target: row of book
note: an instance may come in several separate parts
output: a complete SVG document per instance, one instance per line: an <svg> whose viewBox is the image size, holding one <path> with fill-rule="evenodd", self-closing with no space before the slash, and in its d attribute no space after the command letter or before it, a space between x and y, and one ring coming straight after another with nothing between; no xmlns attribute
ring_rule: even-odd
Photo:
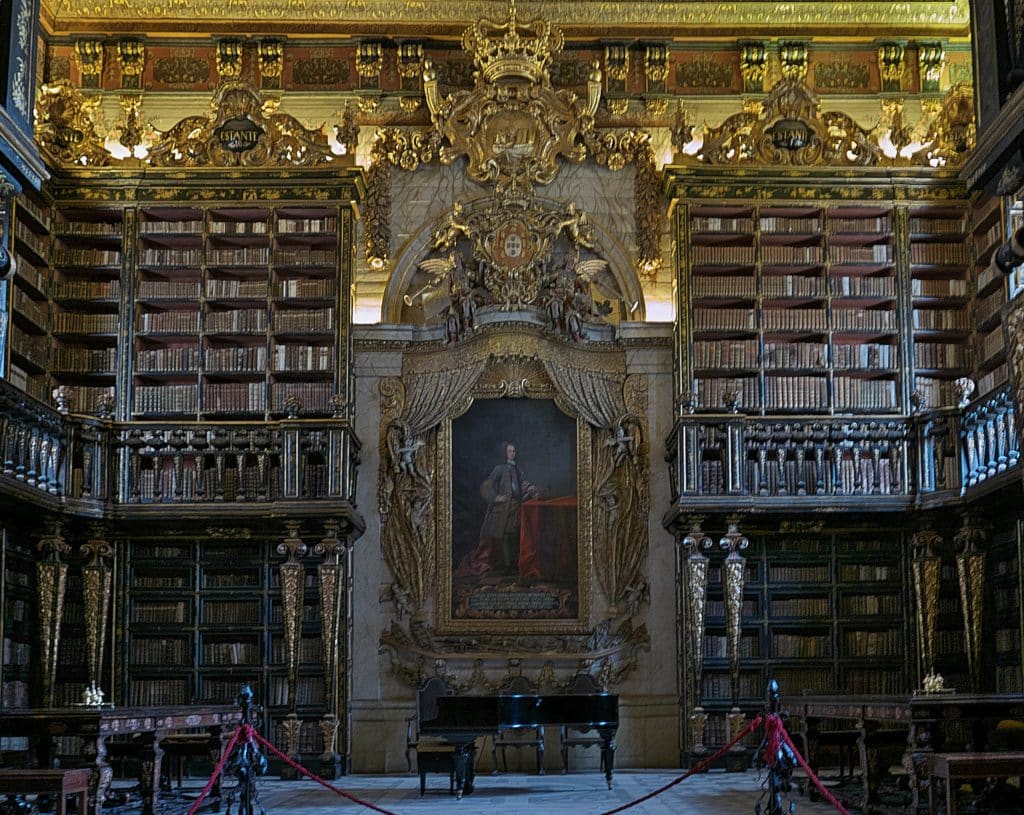
<svg viewBox="0 0 1024 815"><path fill-rule="evenodd" d="M906 684L902 673L895 671L882 670L875 666L870 668L862 669L847 668L843 673L842 682L844 691L851 694L880 695L888 695L906 692Z"/></svg>
<svg viewBox="0 0 1024 815"><path fill-rule="evenodd" d="M219 235L264 235L269 233L269 225L266 219L226 220L216 220L211 217L208 226L208 233Z"/></svg>
<svg viewBox="0 0 1024 815"><path fill-rule="evenodd" d="M128 701L130 706L153 707L168 705L180 705L188 703L190 699L189 684L188 678L176 678L172 677L156 679L145 679L133 677L129 684Z"/></svg>
<svg viewBox="0 0 1024 815"><path fill-rule="evenodd" d="M823 278L812 276L790 275L778 275L776 276L762 276L761 281L761 292L766 297L823 297L825 293L825 287Z"/></svg>
<svg viewBox="0 0 1024 815"><path fill-rule="evenodd" d="M48 254L48 244L45 238L36 234L32 231L23 223L19 221L15 225L14 232L15 238L36 254L36 256L45 261Z"/></svg>
<svg viewBox="0 0 1024 815"><path fill-rule="evenodd" d="M914 362L916 368L946 368L953 369L965 367L969 364L968 348L964 345L949 343L929 343L917 341L914 345Z"/></svg>
<svg viewBox="0 0 1024 815"><path fill-rule="evenodd" d="M828 404L828 380L823 376L790 376L765 376L765 404L768 408L785 410L814 408Z"/></svg>
<svg viewBox="0 0 1024 815"><path fill-rule="evenodd" d="M117 364L117 348L104 348L96 349L54 346L51 350L51 366L54 370L64 372L107 370L113 370Z"/></svg>
<svg viewBox="0 0 1024 815"><path fill-rule="evenodd" d="M894 345L875 343L865 344L832 344L832 362L835 367L845 369L866 369L895 370L899 366L898 349Z"/></svg>
<svg viewBox="0 0 1024 815"><path fill-rule="evenodd" d="M142 572L136 568L132 578L132 587L143 589L183 589L191 587L191 575L183 573L166 573L162 572L154 573Z"/></svg>
<svg viewBox="0 0 1024 815"><path fill-rule="evenodd" d="M172 638L149 639L151 638L132 637L130 654L131 662L136 665L149 666L188 666L192 659L192 650L189 643L184 639Z"/></svg>
<svg viewBox="0 0 1024 815"><path fill-rule="evenodd" d="M24 667L29 665L32 655L32 644L27 642L20 642L5 636L3 640L2 659L2 665L9 666Z"/></svg>
<svg viewBox="0 0 1024 815"><path fill-rule="evenodd" d="M147 600L135 600L130 614L134 623L157 624L167 624L172 623L183 624L189 621L189 607L184 600Z"/></svg>
<svg viewBox="0 0 1024 815"><path fill-rule="evenodd" d="M171 300L198 300L200 295L200 282L196 279L141 279L138 285L138 297L143 299L160 300L164 299ZM212 283L229 281L208 281Z"/></svg>
<svg viewBox="0 0 1024 815"><path fill-rule="evenodd" d="M40 293L45 292L45 283L48 278L48 274L41 268L28 261L23 254L16 252L15 255L17 267L17 273L15 280L20 283L26 283Z"/></svg>
<svg viewBox="0 0 1024 815"><path fill-rule="evenodd" d="M965 230L965 221L963 217L928 217L917 215L909 219L910 232L917 234L962 234Z"/></svg>
<svg viewBox="0 0 1024 815"><path fill-rule="evenodd" d="M753 299L756 295L756 278L752 276L695 276L693 280L693 297L713 297L746 298Z"/></svg>
<svg viewBox="0 0 1024 815"><path fill-rule="evenodd" d="M261 584L260 570L232 571L228 572L222 571L213 571L205 570L202 577L202 586L207 589L229 589L258 588Z"/></svg>
<svg viewBox="0 0 1024 815"><path fill-rule="evenodd" d="M105 314L83 313L64 311L54 311L52 315L52 330L56 333L83 334L116 334L118 330L119 319L117 313Z"/></svg>
<svg viewBox="0 0 1024 815"><path fill-rule="evenodd" d="M27 682L19 680L12 680L10 681L4 681L0 686L0 708L6 709L21 708L27 708L29 705L29 688ZM13 745L7 749L16 749Z"/></svg>
<svg viewBox="0 0 1024 815"><path fill-rule="evenodd" d="M322 662L324 653L321 638L303 637L299 639L298 659L300 663L317 664ZM280 638L272 639L271 658L272 663L278 665L286 663L287 659L286 642Z"/></svg>
<svg viewBox="0 0 1024 815"><path fill-rule="evenodd" d="M823 658L831 656L831 640L830 635L810 634L772 633L772 657L777 659L792 658Z"/></svg>
<svg viewBox="0 0 1024 815"><path fill-rule="evenodd" d="M248 383L205 383L202 393L202 410L214 412L265 412L267 407L267 394L265 383L261 381Z"/></svg>
<svg viewBox="0 0 1024 815"><path fill-rule="evenodd" d="M303 234L310 233L333 233L337 231L338 225L338 219L336 215L328 215L317 218L309 218L299 219L279 216L277 222L277 230L278 234L285 233Z"/></svg>
<svg viewBox="0 0 1024 815"><path fill-rule="evenodd" d="M753 213L734 216L707 216L699 214L701 210L695 210L690 220L691 230L696 233L753 233L755 223ZM794 233L803 234L821 232L823 228L821 217L805 215L801 213L791 217L782 215L761 215L757 221L758 228L765 233ZM891 220L889 216L859 217L834 216L826 210L828 216L828 228L830 232L885 234L891 232ZM921 226L920 232L941 232L961 230L945 230L940 226L934 229L927 229L925 224L936 224L935 219L918 219ZM962 226L963 221L955 221Z"/></svg>
<svg viewBox="0 0 1024 815"><path fill-rule="evenodd" d="M772 617L829 617L831 612L829 597L790 597L788 598L771 598L769 605L769 612Z"/></svg>
<svg viewBox="0 0 1024 815"><path fill-rule="evenodd" d="M200 356L199 349L195 346L168 346L156 348L138 348L135 353L136 371L145 373L150 372L177 372L194 374L198 370L200 363Z"/></svg>
<svg viewBox="0 0 1024 815"><path fill-rule="evenodd" d="M778 309L766 308L761 311L762 319L762 326L765 330L782 331L807 331L824 332L828 330L827 313L821 309Z"/></svg>
<svg viewBox="0 0 1024 815"><path fill-rule="evenodd" d="M914 308L912 316L912 325L914 329L927 330L960 331L967 331L970 327L969 315L965 309L920 309Z"/></svg>
<svg viewBox="0 0 1024 815"><path fill-rule="evenodd" d="M760 248L760 259L763 265L816 265L822 263L822 247L815 245L803 245L795 246L761 243Z"/></svg>
<svg viewBox="0 0 1024 815"><path fill-rule="evenodd" d="M766 233L797 233L804 234L821 232L822 224L820 217L796 217L766 216L762 215L759 220L759 229Z"/></svg>
<svg viewBox="0 0 1024 815"><path fill-rule="evenodd" d="M828 582L831 577L831 568L829 564L820 564L794 565L790 564L782 565L771 565L769 569L769 577L772 582L786 582L805 583Z"/></svg>
<svg viewBox="0 0 1024 815"><path fill-rule="evenodd" d="M730 639L725 635L705 634L703 638L703 655L705 659L727 658L729 654L728 648ZM760 656L760 639L756 636L741 636L739 643L739 654L741 658L752 658Z"/></svg>
<svg viewBox="0 0 1024 815"><path fill-rule="evenodd" d="M954 278L950 279L920 278L911 279L911 292L913 296L933 297L961 298L969 295L969 286L966 280Z"/></svg>
<svg viewBox="0 0 1024 815"><path fill-rule="evenodd" d="M725 396L738 394L739 408L753 408L760 405L760 392L758 379L752 378L697 378L696 383L697 396L700 406L707 408L725 409Z"/></svg>
<svg viewBox="0 0 1024 815"><path fill-rule="evenodd" d="M201 234L205 228L203 220L172 220L144 219L140 223L140 234L144 237L148 235L158 235Z"/></svg>
<svg viewBox="0 0 1024 815"><path fill-rule="evenodd" d="M731 678L729 674L705 672L701 679L701 693L706 698L731 698ZM760 673L741 672L738 678L739 692L740 698L746 699L761 698L764 694L765 686L762 681Z"/></svg>
<svg viewBox="0 0 1024 815"><path fill-rule="evenodd" d="M262 649L253 641L217 642L205 641L202 646L202 655L203 663L208 666L239 665L258 666L262 664Z"/></svg>
<svg viewBox="0 0 1024 815"><path fill-rule="evenodd" d="M252 346L224 347L208 347L203 350L204 366L208 372L259 372L265 370L267 359L267 350L264 344Z"/></svg>
<svg viewBox="0 0 1024 815"><path fill-rule="evenodd" d="M56 300L116 301L119 297L120 284L118 280L98 281L64 279L54 283L51 293Z"/></svg>
<svg viewBox="0 0 1024 815"><path fill-rule="evenodd" d="M976 253L980 255L991 247L1003 242L1006 238L1006 231L1001 219L997 219L984 233L976 234L974 238L975 248Z"/></svg>
<svg viewBox="0 0 1024 815"><path fill-rule="evenodd" d="M978 393L983 394L989 393L998 385L1004 382L1008 381L1009 375L1007 364L1003 362L992 370L979 378L977 383Z"/></svg>
<svg viewBox="0 0 1024 815"><path fill-rule="evenodd" d="M261 609L259 600L210 600L203 603L202 616L202 623L207 624L235 624L239 625L260 623L261 617Z"/></svg>
<svg viewBox="0 0 1024 815"><path fill-rule="evenodd" d="M51 264L56 267L74 267L99 268L120 267L121 259L121 250L92 248L64 248L54 251Z"/></svg>
<svg viewBox="0 0 1024 815"><path fill-rule="evenodd" d="M324 679L320 676L298 676L296 684L296 704L304 706L322 705L325 699L324 690ZM288 701L288 683L286 677L274 676L271 681L269 704L277 706L287 705Z"/></svg>
<svg viewBox="0 0 1024 815"><path fill-rule="evenodd" d="M333 369L333 351L330 346L316 345L277 345L274 349L273 359L275 370L282 371L327 371Z"/></svg>
<svg viewBox="0 0 1024 815"><path fill-rule="evenodd" d="M12 350L42 370L47 369L47 351L45 342L40 342L39 335L29 335L17 325L11 325L11 332ZM13 368L8 379L14 384L26 391L27 375L22 369L21 373L26 378L22 380L14 373Z"/></svg>
<svg viewBox="0 0 1024 815"><path fill-rule="evenodd" d="M897 406L897 384L894 380L886 379L869 380L845 376L835 376L833 382L833 393L835 407L846 408L889 409L894 411Z"/></svg>
<svg viewBox="0 0 1024 815"><path fill-rule="evenodd" d="M765 342L761 361L763 366L770 369L775 368L824 368L828 363L828 348L826 344L813 342L799 343L777 343Z"/></svg>
<svg viewBox="0 0 1024 815"><path fill-rule="evenodd" d="M901 614L902 608L899 596L891 594L848 594L841 597L839 603L840 613L845 616L885 616L890 615L895 616Z"/></svg>
<svg viewBox="0 0 1024 815"><path fill-rule="evenodd" d="M889 582L897 577L895 567L886 564L864 563L852 564L844 563L839 566L839 580L846 583L859 582Z"/></svg>
<svg viewBox="0 0 1024 815"><path fill-rule="evenodd" d="M974 305L974 321L976 325L983 325L999 314L1002 307L1006 301L1004 296L1002 290L998 290L988 296L976 299Z"/></svg>
<svg viewBox="0 0 1024 815"><path fill-rule="evenodd" d="M121 237L123 230L122 222L91 221L67 221L61 220L56 226L56 237Z"/></svg>
<svg viewBox="0 0 1024 815"><path fill-rule="evenodd" d="M938 243L912 242L910 246L910 259L912 264L931 265L940 265L963 266L968 262L967 244L960 242L942 242Z"/></svg>
<svg viewBox="0 0 1024 815"><path fill-rule="evenodd" d="M697 341L693 343L694 365L699 368L752 368L757 366L759 361L758 344L756 338L747 340Z"/></svg>
<svg viewBox="0 0 1024 815"><path fill-rule="evenodd" d="M892 656L899 656L904 652L905 644L899 630L891 629L883 630L845 630L843 638L846 655L859 657Z"/></svg>

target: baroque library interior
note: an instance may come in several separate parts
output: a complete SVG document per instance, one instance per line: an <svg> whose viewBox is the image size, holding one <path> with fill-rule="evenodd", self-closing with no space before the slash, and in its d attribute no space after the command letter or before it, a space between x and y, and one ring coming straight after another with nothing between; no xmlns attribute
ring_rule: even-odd
<svg viewBox="0 0 1024 815"><path fill-rule="evenodd" d="M625 769L750 768L762 735L749 731L775 681L790 737L854 812L927 812L937 779L956 812L956 778L1024 775L1021 403L1024 387L1024 5L1020 0L551 2L367 0L363 3L13 0L0 6L0 793L2 812L22 812L18 795L84 788L84 809L98 814L118 777L139 774L143 813L158 811L161 769L208 776L240 716L274 748L267 771L288 779L300 763L323 778L442 770L469 793L475 768L522 772ZM974 784L970 811L995 813L1016 785Z"/></svg>

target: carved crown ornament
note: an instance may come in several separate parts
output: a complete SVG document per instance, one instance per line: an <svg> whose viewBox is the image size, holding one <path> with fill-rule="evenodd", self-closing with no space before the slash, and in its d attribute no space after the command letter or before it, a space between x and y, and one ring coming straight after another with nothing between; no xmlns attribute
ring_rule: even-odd
<svg viewBox="0 0 1024 815"><path fill-rule="evenodd" d="M939 103L923 104L920 119L912 126L905 120L903 99L882 99L880 122L873 128L864 128L843 112L821 110L821 101L802 77L794 75L781 79L762 102L753 101L715 127L706 126L700 134L682 106L671 130L677 161L721 165L864 166L959 166L975 142L975 129L972 88L963 84L952 87Z"/></svg>
<svg viewBox="0 0 1024 815"><path fill-rule="evenodd" d="M559 29L542 18L521 21L513 0L504 23L483 18L465 30L462 41L464 50L472 56L475 69L473 88L441 96L437 71L429 59L423 62L423 87L433 126L428 129L385 128L379 131L371 153L366 210L366 256L373 267L384 268L390 255L390 168L397 165L408 172L429 161L450 164L465 156L467 178L489 188L497 206L520 210L528 207L536 187L550 184L557 177L561 162L592 160L615 171L633 163L637 169L636 217L639 273L651 276L657 271L660 222L659 180L649 136L638 131L596 130L594 118L600 104L602 75L597 61L590 68L585 99L568 89L554 90L549 71L553 56L562 49L563 37ZM513 293L507 302L521 302L526 295Z"/></svg>
<svg viewBox="0 0 1024 815"><path fill-rule="evenodd" d="M131 109L126 107L127 122L121 129L120 145L134 147L125 158L116 157L105 145L113 139L104 136L98 114L99 96L86 96L66 81L43 85L37 100L35 136L40 146L50 158L64 164L94 167L116 166L193 167L311 167L334 163L351 165L354 160L351 149L346 155L334 152L322 125L315 129L305 127L293 116L277 111L279 100L266 98L250 82L228 79L214 91L208 114L187 116L165 131L142 127L139 118L141 99L136 98ZM152 137L142 150L143 129Z"/></svg>

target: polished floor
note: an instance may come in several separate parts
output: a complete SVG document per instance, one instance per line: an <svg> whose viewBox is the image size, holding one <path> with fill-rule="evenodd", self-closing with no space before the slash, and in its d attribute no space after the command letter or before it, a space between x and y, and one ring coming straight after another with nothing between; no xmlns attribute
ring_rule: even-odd
<svg viewBox="0 0 1024 815"><path fill-rule="evenodd" d="M600 815L642 797L679 777L679 771L623 771L615 773L614 789L609 791L599 773L528 775L508 774L478 776L475 792L459 801L449 794L447 777L429 775L427 793L420 798L418 776L349 775L334 782L341 790L395 815L477 815L500 812L504 815ZM656 797L623 811L628 815L753 815L762 789L757 772L740 773L713 772L689 778ZM378 810L347 800L313 782L286 782L267 779L260 784L259 798L268 815L311 815L330 812L348 815L367 815ZM820 815L836 810L794 794L795 815ZM181 814L188 810L189 801L182 804ZM764 801L761 812L768 811Z"/></svg>

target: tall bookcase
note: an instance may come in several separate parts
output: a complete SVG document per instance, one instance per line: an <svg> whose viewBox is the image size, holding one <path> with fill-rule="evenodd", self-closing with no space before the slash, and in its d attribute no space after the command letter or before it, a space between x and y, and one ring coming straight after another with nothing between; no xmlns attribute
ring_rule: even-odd
<svg viewBox="0 0 1024 815"><path fill-rule="evenodd" d="M899 318L891 207L874 206L765 204L729 206L700 202L688 208L689 245L683 261L688 270L694 340L690 368L699 408L721 410L728 394L738 395L741 411L756 413L895 413L902 407L898 346Z"/></svg>
<svg viewBox="0 0 1024 815"><path fill-rule="evenodd" d="M862 694L889 694L909 691L911 643L904 611L907 603L903 546L900 533L867 528L838 531L779 531L749 536L741 629L739 701L742 709L757 710L762 703L767 680L775 677L785 694L799 694L805 690ZM704 668L699 696L703 706L710 714L707 745L725 743L724 714L731 704L725 611L719 559L713 558L709 573L704 644Z"/></svg>
<svg viewBox="0 0 1024 815"><path fill-rule="evenodd" d="M327 415L336 386L335 375L338 350L339 284L339 216L338 207L299 205L276 208L245 206L198 208L147 207L141 210L138 241L132 415L138 418L190 415L206 418L278 416L300 410L306 415Z"/></svg>
<svg viewBox="0 0 1024 815"><path fill-rule="evenodd" d="M242 540L167 537L162 539L135 539L129 542L124 577L125 593L123 658L126 669L121 695L125 703L135 705L183 704L192 701L231 703L244 683L252 686L257 701L265 706L272 729L288 714L288 686L278 556L273 542L255 538ZM310 756L323 752L319 724L326 705L315 559L306 562L304 602L296 693L297 712L302 723L301 752Z"/></svg>
<svg viewBox="0 0 1024 815"><path fill-rule="evenodd" d="M17 272L12 281L11 294L10 360L7 375L10 382L40 401L48 401L47 353L49 322L49 304L48 295L50 276L49 265L51 218L49 207L32 193L26 192L17 198L13 213L14 233L13 252L17 265Z"/></svg>
<svg viewBox="0 0 1024 815"><path fill-rule="evenodd" d="M17 535L6 528L0 527L0 647L0 709L26 708L41 701L33 691L39 684L33 681L38 663L37 602L35 562L31 547ZM12 753L29 751L29 739L0 735L0 753Z"/></svg>
<svg viewBox="0 0 1024 815"><path fill-rule="evenodd" d="M914 205L908 211L908 235L911 308L911 337L913 344L914 389L924 397L928 406L946 406L957 403L951 387L954 381L970 372L972 363L968 339L971 331L969 305L969 273L971 266L971 239L966 202L946 204Z"/></svg>
<svg viewBox="0 0 1024 815"><path fill-rule="evenodd" d="M1007 238L1007 213L1004 198L980 197L973 202L971 239L974 250L974 263L973 272L974 296L971 313L973 332L974 365L972 375L977 385L978 396L984 396L1005 383L1008 379L1005 343L999 311L1007 301L1007 281L997 267L989 267L993 253Z"/></svg>
<svg viewBox="0 0 1024 815"><path fill-rule="evenodd" d="M994 670L994 690L1003 693L1024 693L1024 656L1022 652L1022 617L1020 559L1023 528L1020 520L1012 519L997 526L992 533L988 549L987 570L989 577L987 595L990 599L987 614L988 631L994 640L994 647L991 651Z"/></svg>

